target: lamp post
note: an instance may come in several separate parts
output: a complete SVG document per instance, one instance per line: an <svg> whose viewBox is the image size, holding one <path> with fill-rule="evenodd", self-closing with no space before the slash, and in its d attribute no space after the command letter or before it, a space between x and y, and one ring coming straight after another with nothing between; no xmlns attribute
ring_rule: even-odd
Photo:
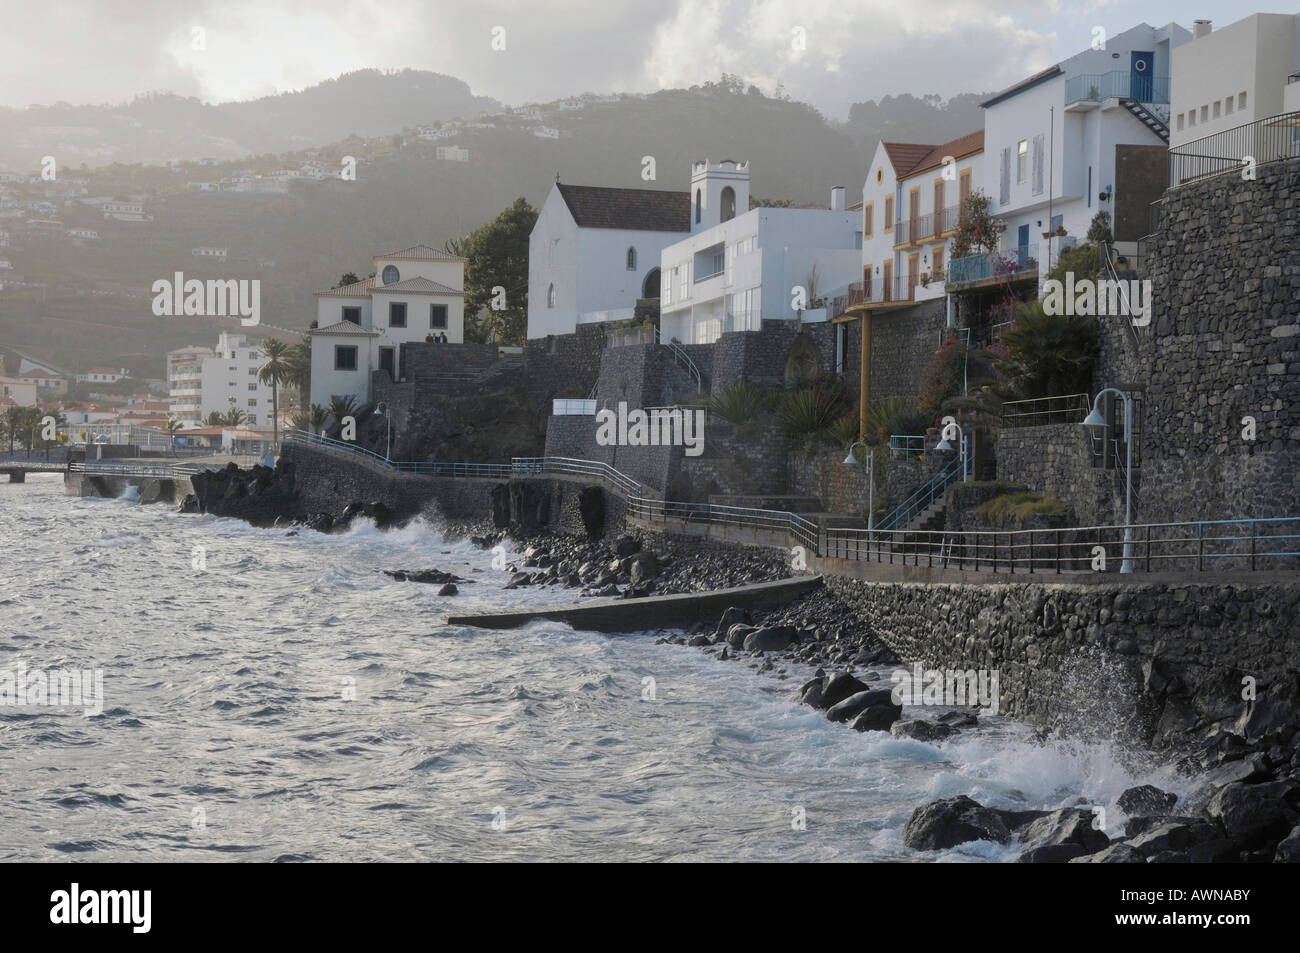
<svg viewBox="0 0 1300 953"><path fill-rule="evenodd" d="M385 460L390 461L391 437L391 417L387 412L388 408L385 402L381 402L376 405L375 412L379 415L385 417L387 428Z"/></svg>
<svg viewBox="0 0 1300 953"><path fill-rule="evenodd" d="M1123 555L1120 572L1125 574L1133 572L1131 532L1132 481L1131 477L1132 459L1132 400L1129 395L1113 387L1101 389L1094 399L1091 411L1081 425L1091 428L1105 428L1106 421L1099 408L1101 398L1108 393L1115 394L1124 401L1124 438L1126 446L1125 501L1125 518Z"/></svg>
<svg viewBox="0 0 1300 953"><path fill-rule="evenodd" d="M941 440L936 446L936 450L945 452L954 450L951 440L955 437L958 441L958 448L962 472L962 482L967 482L969 478L966 447L963 429L952 416L945 416L942 421Z"/></svg>
<svg viewBox="0 0 1300 953"><path fill-rule="evenodd" d="M867 459L868 487L867 527L869 545L872 540L874 528L874 455L863 441L856 441L850 446L848 454L843 462L846 465L856 466L859 462L853 452L855 447L862 446L869 451Z"/></svg>

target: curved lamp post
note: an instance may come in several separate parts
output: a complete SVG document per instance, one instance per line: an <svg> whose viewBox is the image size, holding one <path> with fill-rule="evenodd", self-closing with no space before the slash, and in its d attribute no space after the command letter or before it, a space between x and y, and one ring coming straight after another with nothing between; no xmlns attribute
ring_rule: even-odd
<svg viewBox="0 0 1300 953"><path fill-rule="evenodd" d="M859 462L853 452L855 447L862 446L869 451L867 458L868 490L867 526L869 543L871 542L874 529L874 455L863 441L856 441L850 446L848 454L843 462L845 465L856 466Z"/></svg>
<svg viewBox="0 0 1300 953"><path fill-rule="evenodd" d="M1106 421L1099 408L1101 398L1108 393L1115 394L1124 401L1124 438L1126 446L1126 487L1124 541L1122 562L1120 573L1133 573L1132 555L1131 526L1132 482L1131 478L1132 458L1132 400L1129 395L1113 387L1107 387L1098 392L1093 402L1091 411L1081 425L1091 428L1105 428Z"/></svg>
<svg viewBox="0 0 1300 953"><path fill-rule="evenodd" d="M391 417L388 413L387 403L383 402L376 404L375 413L385 417L387 426L387 430L385 460L390 461L391 437Z"/></svg>
<svg viewBox="0 0 1300 953"><path fill-rule="evenodd" d="M936 450L945 452L958 449L960 454L962 474L962 482L967 482L969 478L967 460L966 445L963 428L956 422L955 418L948 416L943 419L943 428L941 432L941 440L936 446ZM954 448L950 441L955 438L958 442L958 447Z"/></svg>

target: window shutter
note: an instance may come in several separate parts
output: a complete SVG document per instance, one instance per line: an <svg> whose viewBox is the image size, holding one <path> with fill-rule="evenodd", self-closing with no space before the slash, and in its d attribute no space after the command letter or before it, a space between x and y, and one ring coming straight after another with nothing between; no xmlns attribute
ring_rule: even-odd
<svg viewBox="0 0 1300 953"><path fill-rule="evenodd" d="M1038 195L1043 193L1044 137L1041 133L1033 138L1033 169L1032 188L1033 194Z"/></svg>
<svg viewBox="0 0 1300 953"><path fill-rule="evenodd" d="M1011 152L1010 147L1005 147L1000 154L1000 189L999 193L1000 205L1005 205L1009 203L1010 197L1010 160Z"/></svg>

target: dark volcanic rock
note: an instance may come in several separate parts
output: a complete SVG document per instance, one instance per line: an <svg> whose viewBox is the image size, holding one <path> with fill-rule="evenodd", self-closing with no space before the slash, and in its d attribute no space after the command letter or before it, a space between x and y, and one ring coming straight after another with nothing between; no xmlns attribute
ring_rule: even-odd
<svg viewBox="0 0 1300 953"><path fill-rule="evenodd" d="M901 709L901 706L892 706L891 691L882 689L861 691L831 706L827 712L827 719L834 722L849 721L868 709L887 705Z"/></svg>
<svg viewBox="0 0 1300 953"><path fill-rule="evenodd" d="M957 729L938 722L930 722L920 719L907 719L894 722L889 729L893 737L908 738L921 741L930 741L941 740L953 734L957 733Z"/></svg>
<svg viewBox="0 0 1300 953"><path fill-rule="evenodd" d="M823 707L830 708L852 695L868 690L867 685L846 672L838 672L828 676L823 684L822 695Z"/></svg>
<svg viewBox="0 0 1300 953"><path fill-rule="evenodd" d="M428 584L466 583L471 581L459 577L451 573L433 569L426 570L382 570L385 574L397 581L405 581Z"/></svg>
<svg viewBox="0 0 1300 953"><path fill-rule="evenodd" d="M1102 849L1109 844L1108 836L1094 826L1096 816L1091 811L1080 808L1064 808L1047 814L1030 824L1021 835L1021 840L1036 846L1074 844L1082 848L1082 852L1089 853Z"/></svg>
<svg viewBox="0 0 1300 953"><path fill-rule="evenodd" d="M1007 841L1010 835L1004 822L997 812L984 807L965 795L961 795L936 801L916 809L905 825L903 831L904 845L915 850L939 850L976 840Z"/></svg>
<svg viewBox="0 0 1300 953"><path fill-rule="evenodd" d="M746 650L755 651L783 651L796 639L797 631L791 626L768 626L756 630L748 634L744 639L743 646Z"/></svg>
<svg viewBox="0 0 1300 953"><path fill-rule="evenodd" d="M1229 784L1217 791L1206 807L1206 816L1220 823L1229 836L1250 840L1267 837L1271 834L1283 835L1293 827L1297 819L1296 812L1282 799L1295 787L1290 782L1278 781L1269 783L1250 785L1239 782Z"/></svg>
<svg viewBox="0 0 1300 953"><path fill-rule="evenodd" d="M1159 815L1168 814L1177 802L1177 795L1162 791L1149 784L1126 789L1117 800L1117 806L1127 814L1134 816L1139 815Z"/></svg>
<svg viewBox="0 0 1300 953"><path fill-rule="evenodd" d="M456 585L452 583L447 583L440 587L437 594L440 596L458 595L458 589Z"/></svg>
<svg viewBox="0 0 1300 953"><path fill-rule="evenodd" d="M1131 863L1146 864L1146 858L1144 854L1123 842L1116 842L1099 851L1072 859L1069 863Z"/></svg>
<svg viewBox="0 0 1300 953"><path fill-rule="evenodd" d="M1015 863L1066 863L1087 854L1087 850L1082 845L1075 843L1061 843L1059 844L1046 844L1031 848L1021 853L1016 859Z"/></svg>
<svg viewBox="0 0 1300 953"><path fill-rule="evenodd" d="M861 711L850 723L850 727L857 731L889 731L901 714L901 706L895 705L890 700L885 703L873 705ZM888 690L884 690L885 695L889 695Z"/></svg>

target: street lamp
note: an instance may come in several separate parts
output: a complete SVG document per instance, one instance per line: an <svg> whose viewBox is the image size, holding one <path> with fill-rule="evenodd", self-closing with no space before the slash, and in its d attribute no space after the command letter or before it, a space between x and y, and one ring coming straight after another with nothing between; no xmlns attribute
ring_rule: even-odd
<svg viewBox="0 0 1300 953"><path fill-rule="evenodd" d="M1094 399L1091 411L1081 425L1091 428L1105 428L1106 421L1099 408L1102 396L1108 393L1115 394L1124 401L1124 439L1126 447L1126 481L1125 524L1122 562L1120 572L1125 574L1133 572L1131 544L1132 470L1132 401L1129 395L1113 387L1101 389Z"/></svg>
<svg viewBox="0 0 1300 953"><path fill-rule="evenodd" d="M388 408L385 402L381 402L376 405L375 413L386 418L387 432L385 458L386 462L390 460L391 438L391 418L387 412Z"/></svg>
<svg viewBox="0 0 1300 953"><path fill-rule="evenodd" d="M859 462L853 452L855 446L862 446L870 450L867 457L868 491L867 525L868 531L868 541L871 542L874 528L874 455L863 441L856 441L850 446L848 454L843 462L845 465L856 466Z"/></svg>
<svg viewBox="0 0 1300 953"><path fill-rule="evenodd" d="M936 450L946 452L954 450L951 440L957 438L962 470L962 482L967 482L969 478L967 462L966 442L963 429L952 416L945 416L942 422L941 440L936 446Z"/></svg>

